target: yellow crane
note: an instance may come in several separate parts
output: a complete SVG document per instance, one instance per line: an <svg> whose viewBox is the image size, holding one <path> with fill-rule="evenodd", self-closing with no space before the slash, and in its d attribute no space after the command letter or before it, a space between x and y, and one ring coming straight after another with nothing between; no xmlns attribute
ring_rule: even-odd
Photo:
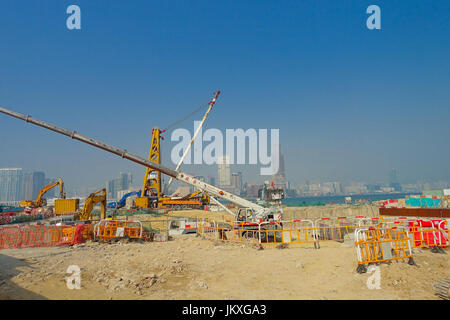
<svg viewBox="0 0 450 320"><path fill-rule="evenodd" d="M139 208L160 208L183 209L194 208L201 209L204 205L208 205L210 202L210 197L204 192L198 190L181 198L173 198L163 194L161 187L161 172L153 168L147 167L140 196L136 200L136 206ZM155 127L152 130L152 137L150 150L148 160L158 165L161 165L160 140L164 138L160 134L166 131ZM179 169L182 163L199 132L208 115L214 106L221 91L217 91L213 99L208 103L209 107L203 117L199 126L193 136L189 145L185 150L175 170L176 171ZM172 181L173 177L170 177L166 190Z"/></svg>
<svg viewBox="0 0 450 320"><path fill-rule="evenodd" d="M106 217L106 201L107 203L106 194L106 189L104 188L102 189L90 194L86 199L82 210L78 216L79 220L91 220L91 214L93 209L95 205L100 203L101 207L101 212L100 219L105 219Z"/></svg>
<svg viewBox="0 0 450 320"><path fill-rule="evenodd" d="M51 183L41 189L35 201L36 202L34 202L30 200L26 200L19 202L19 206L24 207L41 207L47 203L43 197L44 196L46 192L59 185L60 192L60 196L61 200L66 198L66 194L64 190L64 184L61 178L57 178L59 179L55 182Z"/></svg>
<svg viewBox="0 0 450 320"><path fill-rule="evenodd" d="M167 208L176 210L193 208L200 209L209 204L210 200L209 196L205 193L199 190L180 198L173 198L163 194L161 184L161 172L157 170L147 167L143 182L141 193L136 200L136 207L145 209L150 208ZM161 133L165 132L155 127L152 130L152 137L150 150L148 160L157 164L161 164L160 147L160 139L162 139Z"/></svg>

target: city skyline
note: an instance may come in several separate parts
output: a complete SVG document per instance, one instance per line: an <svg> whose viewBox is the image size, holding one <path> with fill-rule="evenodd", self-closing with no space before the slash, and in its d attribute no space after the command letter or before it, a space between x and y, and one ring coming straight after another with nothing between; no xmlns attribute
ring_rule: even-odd
<svg viewBox="0 0 450 320"><path fill-rule="evenodd" d="M264 182L274 183L275 186L282 186L290 197L363 194L390 193L394 192L415 193L425 190L450 188L450 181L443 180L431 182L402 183L397 182L400 188L396 189L392 181L399 181L395 167L386 173L385 181L381 183L369 183L362 181L351 181L347 183L340 181L325 181L309 180L299 183L292 183L282 168L279 172L283 177L283 185L277 184L275 179L277 175L259 182L250 181L243 177L242 172L231 170L232 166L228 166L227 171L230 176L230 183L226 185L219 185L220 180L213 175L196 175L198 179L220 187L236 194L247 196L247 190L253 196L257 193L257 189L261 187ZM42 187L56 180L55 178L48 178L45 172L27 170L20 168L0 168L0 202L15 202L23 200L34 200ZM110 177L104 185L93 186L85 185L81 187L74 187L65 182L67 197L86 197L91 193L100 189L106 187L108 199L118 199L123 192L129 190L135 191L141 188L139 177L135 184L131 172L121 172L116 174L116 178ZM5 174L9 170L17 189L14 198L5 197ZM55 190L52 189L46 193L45 198L55 198ZM217 177L220 171L220 165L216 165ZM39 180L32 179L36 174L40 176ZM180 184L175 183L172 191Z"/></svg>

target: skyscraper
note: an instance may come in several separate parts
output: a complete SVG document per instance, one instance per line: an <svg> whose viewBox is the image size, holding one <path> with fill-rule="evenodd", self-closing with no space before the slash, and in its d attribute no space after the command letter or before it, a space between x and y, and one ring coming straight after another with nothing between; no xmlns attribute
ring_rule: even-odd
<svg viewBox="0 0 450 320"><path fill-rule="evenodd" d="M284 189L288 188L287 187L287 182L285 172L284 156L281 152L281 145L279 145L279 152L278 156L279 162L279 168L277 173L272 176L272 182L273 180L275 186L277 187L281 187Z"/></svg>
<svg viewBox="0 0 450 320"><path fill-rule="evenodd" d="M118 194L118 191L128 190L132 183L132 174L130 173L126 173L120 172L119 177L115 179L108 181L106 185L108 198L116 199L118 197L117 192Z"/></svg>
<svg viewBox="0 0 450 320"><path fill-rule="evenodd" d="M0 168L0 201L5 203L19 201L24 200L23 176L23 172L22 168Z"/></svg>
<svg viewBox="0 0 450 320"><path fill-rule="evenodd" d="M32 173L28 173L24 174L24 199L27 200L32 200L36 199L40 191L46 184L45 173L43 172L30 172Z"/></svg>
<svg viewBox="0 0 450 320"><path fill-rule="evenodd" d="M229 161L229 157L228 155L224 155L218 159L218 180L219 186L231 186L231 174Z"/></svg>
<svg viewBox="0 0 450 320"><path fill-rule="evenodd" d="M242 188L242 173L240 172L235 172L237 173L232 173L231 178L231 183L234 189L236 194L241 194Z"/></svg>
<svg viewBox="0 0 450 320"><path fill-rule="evenodd" d="M393 191L400 192L402 189L400 184L398 181L397 177L397 173L396 169L392 169L389 176L389 186L393 188L395 190Z"/></svg>

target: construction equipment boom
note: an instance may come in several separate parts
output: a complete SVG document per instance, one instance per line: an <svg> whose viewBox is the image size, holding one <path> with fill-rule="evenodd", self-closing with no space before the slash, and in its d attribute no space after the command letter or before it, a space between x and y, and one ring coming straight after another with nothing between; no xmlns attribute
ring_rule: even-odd
<svg viewBox="0 0 450 320"><path fill-rule="evenodd" d="M205 121L211 110L215 104L218 97L221 91L217 91L215 94L214 98L208 103L209 107L203 117L194 134L189 144L184 151L184 152L175 169L175 171L178 171L185 158L194 142L199 132L202 128L203 124ZM168 183L166 188L168 189L173 179L171 176Z"/></svg>
<svg viewBox="0 0 450 320"><path fill-rule="evenodd" d="M108 203L107 206L109 208L114 208L118 209L124 207L125 207L127 198L134 196L138 196L141 194L141 190L137 191L135 191L129 192L122 196L122 197L120 200Z"/></svg>
<svg viewBox="0 0 450 320"><path fill-rule="evenodd" d="M46 204L44 204L45 199L43 198L44 194L53 188L59 185L60 193L60 199L65 199L66 195L64 189L64 183L61 178L58 178L58 180L49 184L41 189L35 201L35 202L28 200L23 201L19 202L20 207L21 206L28 207L26 206L33 207L41 207Z"/></svg>
<svg viewBox="0 0 450 320"><path fill-rule="evenodd" d="M240 217L246 220L260 221L277 220L282 220L282 206L265 208L257 204L199 180L182 172L178 172L159 164L150 161L131 153L126 150L114 147L97 140L87 137L76 132L65 129L40 120L35 119L28 115L25 115L0 107L0 112L36 125L61 134L82 142L104 150L134 162L161 172L173 178L193 186L198 189L203 191L210 195L218 197L245 208L245 216ZM240 218L238 214L238 219Z"/></svg>
<svg viewBox="0 0 450 320"><path fill-rule="evenodd" d="M106 217L106 205L107 207L106 200L106 189L104 188L102 189L90 194L86 199L82 210L80 214L79 215L79 220L90 220L91 218L91 214L93 209L96 204L100 203L101 207L101 210L100 219L105 219Z"/></svg>

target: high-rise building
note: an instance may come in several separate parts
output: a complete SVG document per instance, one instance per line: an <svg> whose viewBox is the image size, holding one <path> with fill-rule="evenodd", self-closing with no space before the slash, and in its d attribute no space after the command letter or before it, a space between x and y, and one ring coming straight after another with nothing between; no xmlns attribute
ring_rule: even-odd
<svg viewBox="0 0 450 320"><path fill-rule="evenodd" d="M211 185L215 186L216 182L216 181L215 177L209 176L208 179L208 183Z"/></svg>
<svg viewBox="0 0 450 320"><path fill-rule="evenodd" d="M246 190L246 196L249 198L257 198L258 196L259 191L263 186L259 184L248 184Z"/></svg>
<svg viewBox="0 0 450 320"><path fill-rule="evenodd" d="M281 152L281 145L278 145L279 150L278 157L279 161L279 165L278 172L272 176L272 180L274 184L274 186L278 187L282 187L283 189L287 189L287 181L285 171L284 155Z"/></svg>
<svg viewBox="0 0 450 320"><path fill-rule="evenodd" d="M219 186L231 186L231 174L229 160L229 156L225 155L218 159L218 180Z"/></svg>
<svg viewBox="0 0 450 320"><path fill-rule="evenodd" d="M242 180L242 173L240 172L236 172L231 174L231 184L235 190L236 194L239 194L240 196L242 189L243 185Z"/></svg>
<svg viewBox="0 0 450 320"><path fill-rule="evenodd" d="M106 185L107 193L107 197L113 199L117 199L118 197L118 193L119 191L128 190L132 183L132 174L130 173L126 173L120 172L119 177L115 179L108 181Z"/></svg>
<svg viewBox="0 0 450 320"><path fill-rule="evenodd" d="M45 173L43 172L30 172L32 173L28 173L24 174L24 199L27 200L35 200L37 197L42 188L46 185ZM49 192L47 192L47 197L49 194Z"/></svg>
<svg viewBox="0 0 450 320"><path fill-rule="evenodd" d="M23 176L23 172L22 168L0 168L0 202L7 203L11 203L19 201L24 200Z"/></svg>
<svg viewBox="0 0 450 320"><path fill-rule="evenodd" d="M393 188L394 190L394 191L398 192L402 190L400 183L398 181L397 177L397 173L396 169L392 169L389 176L389 187Z"/></svg>

